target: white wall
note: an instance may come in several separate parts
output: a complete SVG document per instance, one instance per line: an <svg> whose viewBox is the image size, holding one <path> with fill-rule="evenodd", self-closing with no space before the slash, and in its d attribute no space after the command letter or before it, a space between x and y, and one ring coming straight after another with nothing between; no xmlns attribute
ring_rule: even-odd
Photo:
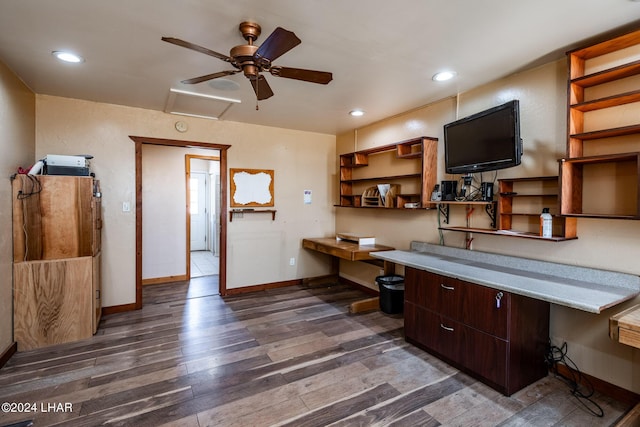
<svg viewBox="0 0 640 427"><path fill-rule="evenodd" d="M178 117L160 112L43 95L36 95L36 158L50 154L67 154L88 153L94 155L92 166L101 183L103 195L103 305L109 307L135 302L135 214L122 212L122 203L126 201L135 206L135 185L134 144L128 135L228 144L232 146L228 151L228 168L275 169L275 207L278 211L276 221L265 215L245 216L228 224L228 242L227 289L289 280L325 274L328 269L328 260L311 256L301 248L301 238L311 236L328 236L334 233L333 200L332 187L335 174L335 136L222 121L180 118L189 123L189 131L184 134L178 133L173 126ZM303 188L314 190L314 204L302 205ZM291 256L298 261L295 266L288 266Z"/></svg>
<svg viewBox="0 0 640 427"><path fill-rule="evenodd" d="M524 142L524 154L521 165L497 172L498 178L552 175L558 175L558 159L564 156L566 145L566 63L562 60L499 80L462 94L456 99L448 99L389 119L371 126L338 136L338 153L380 145L422 135L439 137L438 181L454 178L444 174L442 126L448 122L514 99L520 99L521 131ZM578 240L557 243L499 236L473 234L472 249L623 272L640 275L640 221L589 219L578 219ZM569 355L583 372L635 392L640 392L640 351L608 339L608 320L611 315L633 304L640 302L638 298L597 315L552 304L550 336L556 345L567 341ZM437 211L372 213L366 210L337 209L336 230L373 233L379 242L406 249L411 240L420 240L438 244ZM358 267L353 263L341 263L341 275L371 286L377 269ZM444 232L444 241L447 246L464 247L465 233ZM472 215L471 226L488 227L488 217L481 211ZM452 208L451 224L465 225L464 210ZM640 115L639 105L629 105L625 114ZM492 177L490 173L485 173L486 178Z"/></svg>
<svg viewBox="0 0 640 427"><path fill-rule="evenodd" d="M12 201L11 185L9 177L16 172L18 167L27 168L33 164L35 147L35 95L0 61L0 205L0 279L0 336L0 355L6 351L13 341L13 315L12 270L13 254L12 231Z"/></svg>
<svg viewBox="0 0 640 427"><path fill-rule="evenodd" d="M189 154L207 156L219 156L219 150L213 150L161 146L143 144L142 149L142 188L143 210L143 253L142 262L143 266L142 279L151 279L178 277L186 275L186 189L185 176L186 170L185 155Z"/></svg>

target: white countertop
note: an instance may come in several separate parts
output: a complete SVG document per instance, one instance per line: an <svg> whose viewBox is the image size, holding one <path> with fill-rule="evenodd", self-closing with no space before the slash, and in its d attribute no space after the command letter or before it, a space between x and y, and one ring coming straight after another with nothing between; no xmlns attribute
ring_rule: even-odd
<svg viewBox="0 0 640 427"><path fill-rule="evenodd" d="M640 277L635 275L588 268L466 250L416 242L412 242L412 250L408 251L396 250L371 253L371 256L406 266L412 267L529 297L593 313L597 313L630 299L640 294Z"/></svg>

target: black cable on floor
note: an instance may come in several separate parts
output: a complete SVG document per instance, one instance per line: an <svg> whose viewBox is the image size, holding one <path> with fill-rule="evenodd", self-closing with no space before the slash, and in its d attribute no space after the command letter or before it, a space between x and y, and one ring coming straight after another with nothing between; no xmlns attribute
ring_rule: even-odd
<svg viewBox="0 0 640 427"><path fill-rule="evenodd" d="M576 365L567 355L567 344L565 341L560 348L549 343L546 359L547 364L556 377L560 378L568 384L571 390L571 394L584 406L584 408L595 416L600 417L604 417L604 411L596 402L591 399L594 393L593 386L587 377L584 377ZM557 363L562 363L569 368L570 376L566 376L558 372L557 367ZM586 387L585 391L580 390L581 384Z"/></svg>

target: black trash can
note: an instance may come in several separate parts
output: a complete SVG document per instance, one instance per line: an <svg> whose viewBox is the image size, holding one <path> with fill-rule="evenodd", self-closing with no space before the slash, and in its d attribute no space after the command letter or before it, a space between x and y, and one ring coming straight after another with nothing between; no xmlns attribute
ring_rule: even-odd
<svg viewBox="0 0 640 427"><path fill-rule="evenodd" d="M381 311L388 314L395 314L403 312L404 300L404 277L399 275L385 275L376 277L376 282L379 286L379 298Z"/></svg>

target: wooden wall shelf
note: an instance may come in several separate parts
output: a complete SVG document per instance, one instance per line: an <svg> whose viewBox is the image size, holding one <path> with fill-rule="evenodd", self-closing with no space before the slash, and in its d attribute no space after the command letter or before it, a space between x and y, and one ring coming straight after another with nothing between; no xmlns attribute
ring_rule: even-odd
<svg viewBox="0 0 640 427"><path fill-rule="evenodd" d="M350 153L339 155L340 181L339 187L340 200L336 206L358 208L377 208L416 209L414 208L405 208L405 204L415 204L419 208L429 208L433 206L430 201L430 196L437 179L437 138L425 137L418 138ZM362 202L363 193L367 187L385 183L399 186L400 190L393 197L383 205L372 206Z"/></svg>
<svg viewBox="0 0 640 427"><path fill-rule="evenodd" d="M498 234L519 237L555 241L573 240L577 238L577 227L575 218L566 218L559 215L558 203L559 193L559 176L544 176L542 177L530 177L503 179L499 180L498 203ZM549 208L553 218L553 236L549 238L544 238L539 235L539 217L543 207ZM518 223L522 223L523 228L513 228Z"/></svg>
<svg viewBox="0 0 640 427"><path fill-rule="evenodd" d="M629 62L619 64L623 60L620 50L640 46L640 29L598 43L571 51L567 54L569 75L567 108L568 130L566 158L559 160L561 189L560 194L560 214L564 216L640 220L640 118L630 125L605 127L614 120L604 117L605 128L585 131L591 123L587 112L621 106L632 103L640 105L640 88L622 84L621 80L640 75L640 63L636 55L628 54ZM603 62L610 53L622 57L613 61L616 66L590 73L588 68L592 59ZM596 203L586 197L597 193L590 188L606 185L608 194L621 193L624 197L614 197ZM604 155L589 156L585 154L585 141L591 141L610 153ZM635 152L615 152L628 150L628 143L621 151L614 148L617 139L636 135L630 142ZM595 99L588 99L586 92L589 87L604 93ZM612 183L601 184L605 176Z"/></svg>
<svg viewBox="0 0 640 427"><path fill-rule="evenodd" d="M233 210L233 209L229 211L229 222L232 222L233 220L234 215L252 214L261 213L270 213L272 217L272 221L274 221L276 216L276 210L270 209L262 209L258 210L254 209L249 209Z"/></svg>

